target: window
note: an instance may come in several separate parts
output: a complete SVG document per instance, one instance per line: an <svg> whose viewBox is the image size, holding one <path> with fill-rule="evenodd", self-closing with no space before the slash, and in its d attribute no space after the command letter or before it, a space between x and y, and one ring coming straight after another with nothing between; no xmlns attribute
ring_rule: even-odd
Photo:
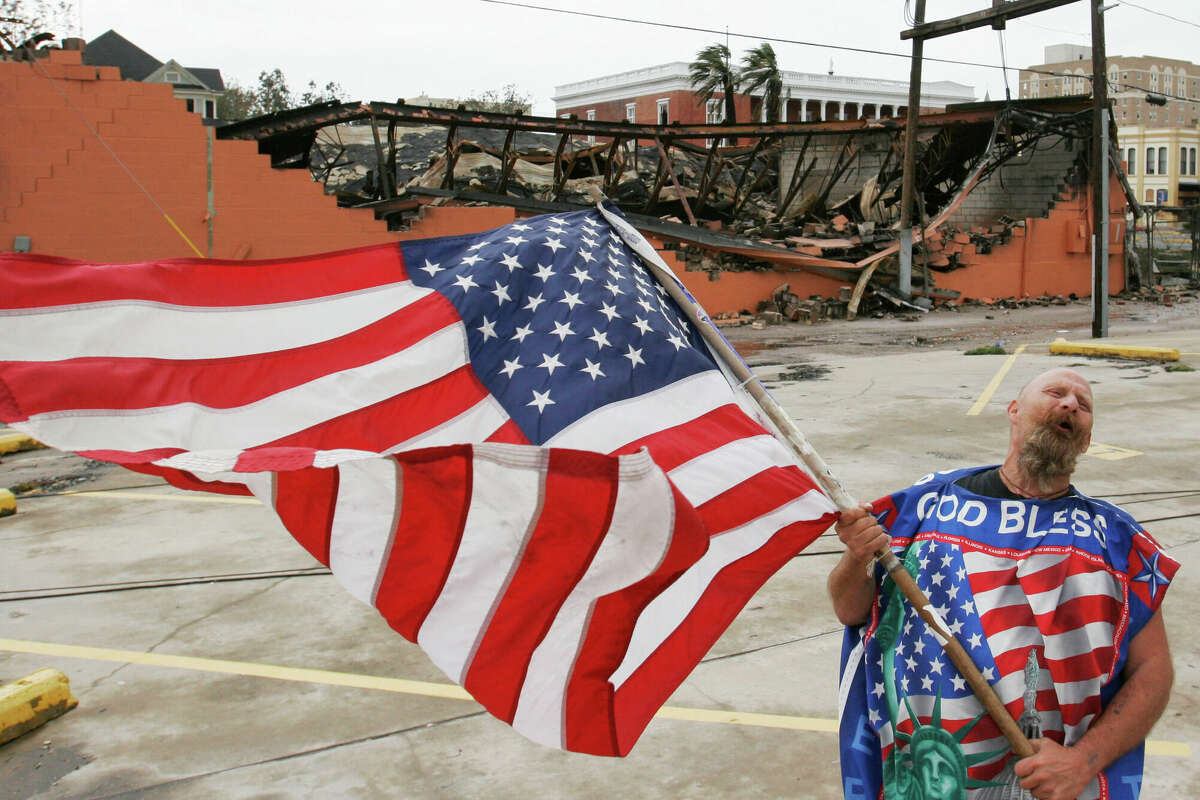
<svg viewBox="0 0 1200 800"><path fill-rule="evenodd" d="M204 116L207 118L216 118L215 101L210 99L205 101L205 111Z"/></svg>
<svg viewBox="0 0 1200 800"><path fill-rule="evenodd" d="M1146 152L1146 165L1145 174L1148 175L1154 174L1155 170L1155 148L1151 147L1147 147Z"/></svg>
<svg viewBox="0 0 1200 800"><path fill-rule="evenodd" d="M665 125L669 124L669 99L659 99L657 102L657 124L661 125Z"/></svg>
<svg viewBox="0 0 1200 800"><path fill-rule="evenodd" d="M195 112L195 102L193 98L186 98L185 100L186 110L189 112Z"/></svg>
<svg viewBox="0 0 1200 800"><path fill-rule="evenodd" d="M1181 175L1188 174L1187 169L1188 162L1187 153L1187 147L1180 147L1180 162L1179 171Z"/></svg>
<svg viewBox="0 0 1200 800"><path fill-rule="evenodd" d="M1136 175L1136 148L1129 148L1127 158L1127 173L1130 175Z"/></svg>
<svg viewBox="0 0 1200 800"><path fill-rule="evenodd" d="M596 117L596 113L595 109L588 109L586 112L586 119L589 121L595 121ZM594 144L597 138L593 135L589 135L587 138L588 143Z"/></svg>
<svg viewBox="0 0 1200 800"><path fill-rule="evenodd" d="M169 83L180 83L180 73L175 71L168 71L164 73L164 80Z"/></svg>
<svg viewBox="0 0 1200 800"><path fill-rule="evenodd" d="M1193 176L1197 175L1197 148L1194 147L1189 148L1188 161L1188 173Z"/></svg>
<svg viewBox="0 0 1200 800"><path fill-rule="evenodd" d="M1152 189L1146 189L1145 192L1145 197L1144 202L1152 205L1155 201L1155 191Z"/></svg>
<svg viewBox="0 0 1200 800"><path fill-rule="evenodd" d="M1167 165L1167 147L1158 147L1158 174L1163 175L1167 174L1168 170Z"/></svg>
<svg viewBox="0 0 1200 800"><path fill-rule="evenodd" d="M706 112L705 122L708 124L720 124L723 120L723 112L722 114L723 101L718 99L711 99L706 101L705 114Z"/></svg>
<svg viewBox="0 0 1200 800"><path fill-rule="evenodd" d="M625 105L625 118L630 124L636 123L636 103L629 103Z"/></svg>

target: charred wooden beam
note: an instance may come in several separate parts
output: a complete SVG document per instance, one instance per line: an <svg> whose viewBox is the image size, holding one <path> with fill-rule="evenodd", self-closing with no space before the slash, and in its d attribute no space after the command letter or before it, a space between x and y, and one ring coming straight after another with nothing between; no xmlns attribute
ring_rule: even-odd
<svg viewBox="0 0 1200 800"><path fill-rule="evenodd" d="M458 155L457 130L457 125L451 124L448 128L445 149L445 169L442 184L442 188L453 188L454 176L454 170Z"/></svg>
<svg viewBox="0 0 1200 800"><path fill-rule="evenodd" d="M561 184L566 181L563 176L564 172L562 161L563 152L569 139L569 134L563 133L560 137L556 150L554 161L554 189L553 196L556 200L561 190Z"/></svg>
<svg viewBox="0 0 1200 800"><path fill-rule="evenodd" d="M373 115L371 118L371 129L373 136L374 146L376 158L376 184L378 188L378 196L382 199L389 199L391 195L388 194L388 183L384 175L386 163L379 135L377 120Z"/></svg>
<svg viewBox="0 0 1200 800"><path fill-rule="evenodd" d="M807 150L811 142L812 136L806 136L802 145L787 189L781 201L777 207L777 217L783 217L799 189L817 162L815 157L806 169L801 170Z"/></svg>
<svg viewBox="0 0 1200 800"><path fill-rule="evenodd" d="M498 194L506 194L509 180L516 161L516 155L512 156L510 161L510 149L515 133L515 129L508 129L501 153L500 159L501 163L501 173L498 180L496 190Z"/></svg>
<svg viewBox="0 0 1200 800"><path fill-rule="evenodd" d="M740 195L747 177L753 165L755 157L768 139L760 138L757 142L747 161L746 165L740 177L734 192L734 204L732 213L736 217L751 192L747 191L745 196Z"/></svg>
<svg viewBox="0 0 1200 800"><path fill-rule="evenodd" d="M708 151L701 175L697 192L697 203L695 212L698 216L702 211L708 192L711 187L710 180L715 184L715 175L713 179L709 178L710 169L719 143L719 139L713 139ZM720 164L717 171L720 172Z"/></svg>
<svg viewBox="0 0 1200 800"><path fill-rule="evenodd" d="M654 208L657 203L659 195L667 179L666 168L665 149L661 147L658 149L659 154L656 172L656 177L646 204L643 210L647 214Z"/></svg>
<svg viewBox="0 0 1200 800"><path fill-rule="evenodd" d="M603 192L609 195L614 187L615 182L619 179L621 172L614 169L617 154L620 150L621 141L621 137L614 137L608 150L606 159L606 163L603 182Z"/></svg>
<svg viewBox="0 0 1200 800"><path fill-rule="evenodd" d="M656 139L656 145L663 161L668 175L678 194L680 202L691 225L696 226L697 222L688 202L683 189L676 175L668 152L660 139Z"/></svg>
<svg viewBox="0 0 1200 800"><path fill-rule="evenodd" d="M397 141L396 130L398 124L396 120L389 120L387 132L387 138L388 148L386 161L387 170L384 184L387 188L389 197L393 197L397 196L396 173Z"/></svg>

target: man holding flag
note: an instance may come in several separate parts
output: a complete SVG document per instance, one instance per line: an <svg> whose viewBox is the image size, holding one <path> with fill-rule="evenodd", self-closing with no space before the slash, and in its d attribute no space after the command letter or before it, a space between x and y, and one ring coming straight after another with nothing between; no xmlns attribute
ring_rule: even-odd
<svg viewBox="0 0 1200 800"><path fill-rule="evenodd" d="M836 615L846 626L840 696L843 782L846 797L925 798L987 797L1016 782L1038 800L1137 798L1140 791L1145 737L1165 707L1174 676L1160 606L1178 566L1127 512L1079 493L1069 482L1077 457L1089 447L1094 401L1088 382L1073 370L1055 369L1038 376L1009 404L1010 446L1002 466L932 473L911 487L842 514L836 529L847 549L828 580ZM929 598L928 607L963 646L1010 713L1026 727L1036 754L1012 764L1008 745L953 665L945 662L938 638L873 564L874 553L891 545Z"/></svg>

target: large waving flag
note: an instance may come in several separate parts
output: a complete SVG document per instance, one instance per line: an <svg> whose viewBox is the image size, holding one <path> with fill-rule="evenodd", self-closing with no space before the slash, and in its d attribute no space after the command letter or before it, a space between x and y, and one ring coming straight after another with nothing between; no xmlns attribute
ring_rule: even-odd
<svg viewBox="0 0 1200 800"><path fill-rule="evenodd" d="M587 753L624 755L658 709L768 577L829 525L835 511L714 357L641 260L657 256L610 206L532 219L480 234L407 242L293 259L238 263L188 259L111 266L15 254L0 255L0 418L50 445L159 475L184 488L256 495L274 508L289 531L357 597L369 603L494 714L537 742Z"/></svg>

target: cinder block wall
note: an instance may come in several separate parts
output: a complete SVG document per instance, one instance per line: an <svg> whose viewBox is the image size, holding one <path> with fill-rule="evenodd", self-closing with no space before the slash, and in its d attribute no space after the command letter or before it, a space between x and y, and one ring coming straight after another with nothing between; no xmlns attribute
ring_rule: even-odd
<svg viewBox="0 0 1200 800"><path fill-rule="evenodd" d="M274 258L346 248L401 239L368 211L341 210L305 170L273 170L252 141L212 141L213 206L211 251L208 220L208 128L175 97L169 85L122 81L116 68L81 65L79 52L54 50L37 62L0 62L0 209L0 250L12 249L15 235L31 236L33 252L109 263L196 255L163 217L165 211L204 255L222 258ZM90 125L132 172L132 178L89 130ZM138 187L134 178L144 186L161 210Z"/></svg>
<svg viewBox="0 0 1200 800"><path fill-rule="evenodd" d="M967 230L987 229L1003 215L1015 220L1044 217L1062 198L1062 192L1068 188L1068 175L1079 155L1079 147L1087 147L1086 143L1074 143L1064 138L1054 139L1047 138L1007 161L974 189L947 221L948 227Z"/></svg>

